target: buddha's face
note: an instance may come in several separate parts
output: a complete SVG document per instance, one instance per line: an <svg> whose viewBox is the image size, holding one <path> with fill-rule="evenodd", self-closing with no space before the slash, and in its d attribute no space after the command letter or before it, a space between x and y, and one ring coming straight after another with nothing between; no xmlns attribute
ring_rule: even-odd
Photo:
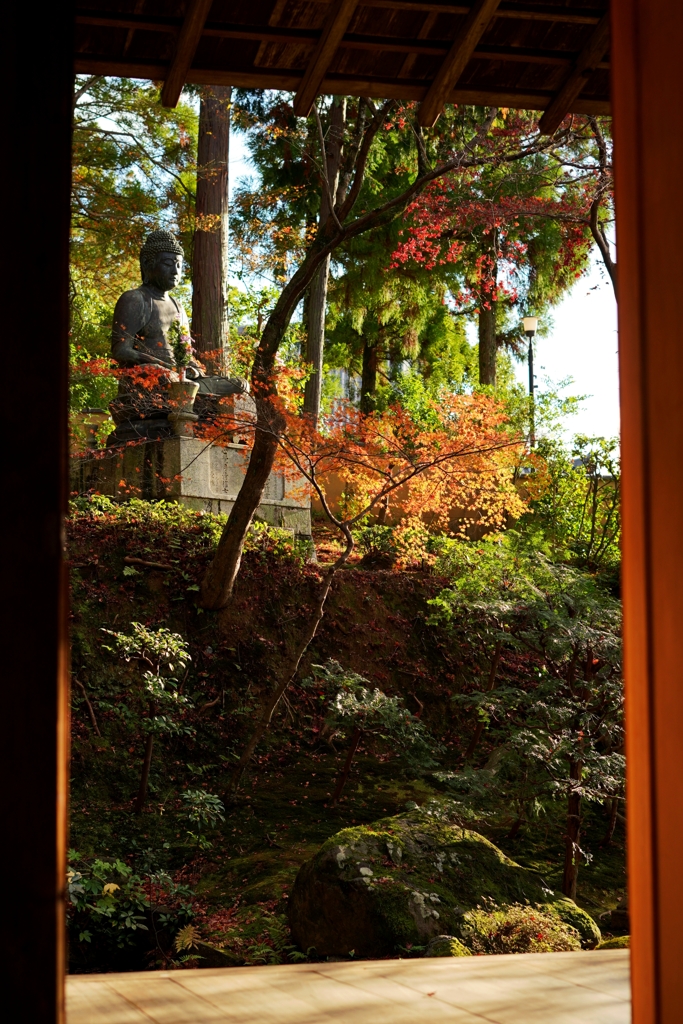
<svg viewBox="0 0 683 1024"><path fill-rule="evenodd" d="M157 257L153 268L148 275L148 279L150 283L156 285L161 291L168 291L175 287L181 279L183 260L181 256L168 252L161 252Z"/></svg>

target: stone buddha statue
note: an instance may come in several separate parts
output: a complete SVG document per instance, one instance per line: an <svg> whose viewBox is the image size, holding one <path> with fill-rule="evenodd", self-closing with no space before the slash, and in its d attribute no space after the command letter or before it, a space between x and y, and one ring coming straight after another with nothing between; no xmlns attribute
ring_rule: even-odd
<svg viewBox="0 0 683 1024"><path fill-rule="evenodd" d="M174 323L179 325L180 334L190 339L189 320L183 307L169 292L180 282L184 254L179 242L171 232L157 229L148 236L140 252L141 285L122 294L115 307L112 334L112 355L123 368L136 367L143 371L136 379L121 378L118 396L109 406L117 428L109 438L112 444L138 438L158 438L171 435L172 431L168 423L169 407L164 396L170 379L175 379L176 361L172 340ZM201 418L215 415L220 397L248 392L248 385L244 379L207 375L193 358L185 369L185 379L194 380L199 386L195 410ZM169 376L161 379L152 371L153 383L143 382L144 367L158 367L170 371Z"/></svg>

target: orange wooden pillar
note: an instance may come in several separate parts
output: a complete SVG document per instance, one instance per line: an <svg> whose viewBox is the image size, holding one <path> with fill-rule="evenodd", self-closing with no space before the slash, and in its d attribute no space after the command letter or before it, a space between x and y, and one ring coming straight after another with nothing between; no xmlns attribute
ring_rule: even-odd
<svg viewBox="0 0 683 1024"><path fill-rule="evenodd" d="M1 999L3 1018L16 1024L56 1024L63 1020L64 962L64 910L67 773L67 671L68 649L63 531L67 474L68 268L71 107L73 91L71 3L63 0L50 4L5 4L0 41L0 73L3 101L0 171L2 206L0 255L2 294L0 317L0 418L2 443L0 521L0 827L0 867L3 925L0 929Z"/></svg>
<svg viewBox="0 0 683 1024"><path fill-rule="evenodd" d="M629 858L634 1024L680 1024L683 1018L683 305L680 280L683 239L683 4L678 0L612 0L613 107L616 150L616 177L624 523L623 572L627 719Z"/></svg>

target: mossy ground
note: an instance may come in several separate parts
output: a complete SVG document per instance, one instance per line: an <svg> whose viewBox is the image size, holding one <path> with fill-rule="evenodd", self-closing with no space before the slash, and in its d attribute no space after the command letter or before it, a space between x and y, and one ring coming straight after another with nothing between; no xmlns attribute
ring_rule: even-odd
<svg viewBox="0 0 683 1024"><path fill-rule="evenodd" d="M138 502L121 509L89 509L73 514L71 525L73 673L90 698L101 736L95 735L81 686L73 685L71 846L84 856L121 857L140 872L162 868L191 884L197 895L197 922L202 935L233 950L237 958L250 963L294 956L284 923L285 901L300 865L340 828L374 821L441 794L436 781L403 777L391 752L359 748L343 798L335 809L328 806L330 792L347 754L343 744L331 745L325 737L321 701L314 691L296 685L281 705L270 733L261 745L236 799L226 806L226 822L207 834L212 849L202 850L189 838L180 795L188 788L203 788L224 797L233 765L263 696L269 691L300 630L322 569L302 564L283 542L254 541L245 556L233 605L220 615L204 614L196 605L197 588L221 525L215 519L178 508ZM457 641L427 624L428 602L445 583L426 572L369 572L352 565L336 581L323 622L299 676L306 677L310 665L332 657L392 695L398 693L446 747L445 768L455 765L471 734L471 723L455 714L449 697L485 674L486 662L464 635ZM174 629L188 640L193 660L182 686L197 708L187 717L196 735L158 741L152 763L149 800L142 816L133 814L143 752L142 735L124 727L102 704L120 702L135 684L133 668L121 666L102 649L102 627L125 631L131 621ZM581 868L578 903L595 916L615 906L625 893L623 826L606 849L599 845L607 824L600 809L586 809L584 844L594 860ZM512 821L489 824L486 834L517 862L540 872L551 887L560 890L563 818L559 804L546 818L523 829L514 841L505 838ZM135 574L126 573L125 555L172 566L161 570L135 565ZM503 670L512 678L522 678L528 664L511 657Z"/></svg>

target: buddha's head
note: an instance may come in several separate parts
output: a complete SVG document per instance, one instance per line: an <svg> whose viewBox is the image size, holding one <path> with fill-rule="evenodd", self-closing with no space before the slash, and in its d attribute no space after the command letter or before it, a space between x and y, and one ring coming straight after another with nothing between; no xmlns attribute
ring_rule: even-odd
<svg viewBox="0 0 683 1024"><path fill-rule="evenodd" d="M178 241L171 232L164 230L157 230L149 234L140 252L140 265L143 284L153 285L165 292L176 286L179 282L181 277L184 253Z"/></svg>

